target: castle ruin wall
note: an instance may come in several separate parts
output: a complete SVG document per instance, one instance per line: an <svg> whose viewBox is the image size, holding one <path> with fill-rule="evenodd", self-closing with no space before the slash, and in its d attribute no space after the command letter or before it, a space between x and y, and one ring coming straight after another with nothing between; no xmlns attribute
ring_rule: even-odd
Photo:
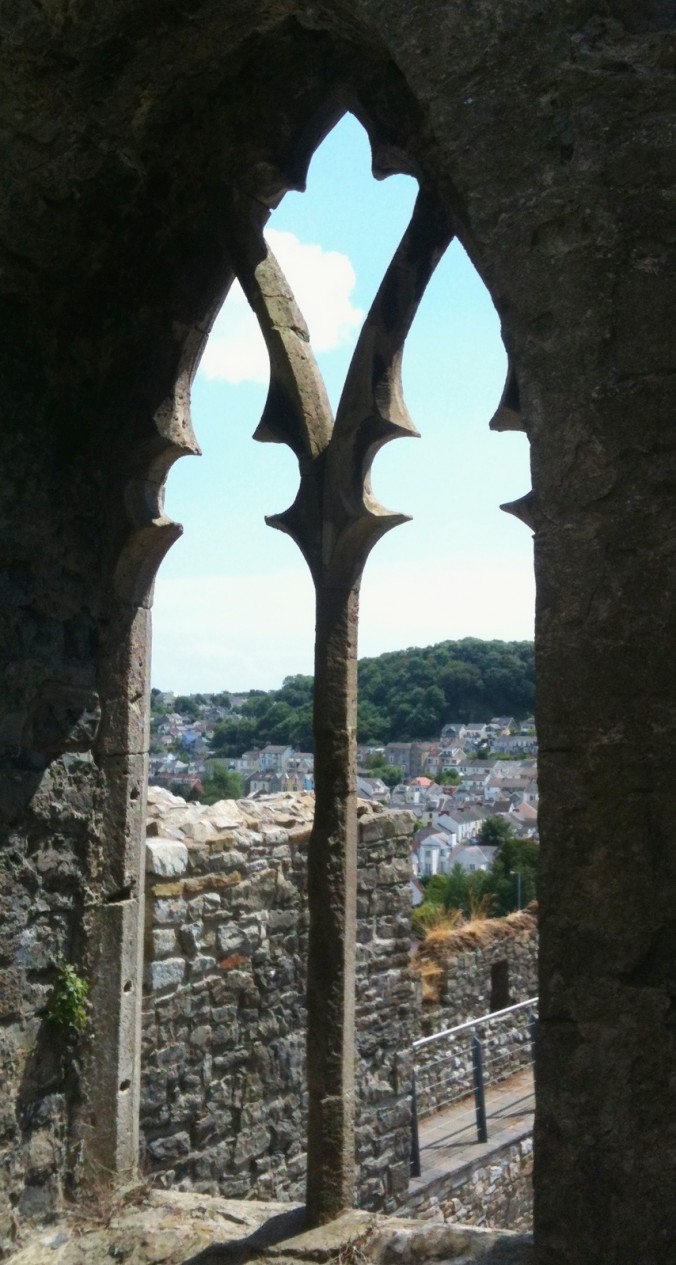
<svg viewBox="0 0 676 1265"><path fill-rule="evenodd" d="M147 840L146 950L141 1123L146 1169L155 1181L234 1197L302 1199L306 1167L305 998L307 930L306 857L314 805L312 796L281 795L199 809L152 787ZM420 1027L414 984L408 973L410 941L410 851L413 820L408 813L387 813L379 806L364 808L360 817L359 852L356 1043L358 1200L361 1207L394 1210L405 1198L410 1172L411 1044Z"/></svg>

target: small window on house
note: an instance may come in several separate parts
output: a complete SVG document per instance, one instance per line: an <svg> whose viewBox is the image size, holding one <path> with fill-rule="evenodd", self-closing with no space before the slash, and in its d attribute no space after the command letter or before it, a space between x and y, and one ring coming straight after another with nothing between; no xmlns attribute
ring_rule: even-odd
<svg viewBox="0 0 676 1265"><path fill-rule="evenodd" d="M511 998L509 992L509 965L507 959L502 959L491 965L491 980L490 1011L493 1012L504 1009L511 1005Z"/></svg>

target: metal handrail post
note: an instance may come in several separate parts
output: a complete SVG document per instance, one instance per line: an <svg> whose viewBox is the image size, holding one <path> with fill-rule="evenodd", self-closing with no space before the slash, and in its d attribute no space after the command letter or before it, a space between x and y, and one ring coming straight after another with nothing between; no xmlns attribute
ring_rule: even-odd
<svg viewBox="0 0 676 1265"><path fill-rule="evenodd" d="M483 1070L483 1056L482 1043L475 1033L472 1033L471 1041L472 1055L474 1090L476 1113L476 1121L478 1141L483 1144L488 1141L486 1114L485 1092Z"/></svg>

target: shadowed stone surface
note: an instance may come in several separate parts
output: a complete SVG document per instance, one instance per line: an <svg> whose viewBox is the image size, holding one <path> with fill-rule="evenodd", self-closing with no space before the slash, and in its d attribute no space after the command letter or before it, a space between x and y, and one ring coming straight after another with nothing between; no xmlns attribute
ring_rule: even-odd
<svg viewBox="0 0 676 1265"><path fill-rule="evenodd" d="M304 1231L305 1209L300 1205L232 1201L175 1192L135 1193L109 1208L93 1208L90 1220L74 1217L53 1225L39 1233L14 1258L16 1265L99 1265L104 1260L122 1260L138 1265L243 1265L250 1260L292 1265L297 1262L373 1262L377 1265L420 1265L429 1260L454 1260L458 1265L479 1259L493 1265L531 1265L533 1258L530 1237L445 1226L423 1226L413 1221L352 1212L318 1229Z"/></svg>
<svg viewBox="0 0 676 1265"><path fill-rule="evenodd" d="M520 420L531 441L533 494L513 509L535 529L541 812L541 1029L535 1162L536 1240L543 1265L665 1265L676 1241L676 1089L673 769L676 756L676 558L675 352L670 319L676 296L674 241L676 20L669 0L584 0L394 3L388 0L151 3L147 0L37 6L18 0L3 17L0 225L2 604L3 969L5 980L2 1234L93 1169L124 1169L133 1153L134 1102L138 1081L139 944L148 608L154 568L178 532L163 516L161 484L174 458L197 449L189 418L189 377L210 321L231 280L225 210L235 188L271 206L284 189L301 185L308 156L333 119L350 104L372 132L377 169L416 171L450 218L497 303L514 374L499 424ZM59 958L93 976L92 1035L74 1055L45 1058L44 1015ZM127 980L98 955L107 908L128 905L117 950L137 973ZM131 1037L133 1074L117 1079Z"/></svg>

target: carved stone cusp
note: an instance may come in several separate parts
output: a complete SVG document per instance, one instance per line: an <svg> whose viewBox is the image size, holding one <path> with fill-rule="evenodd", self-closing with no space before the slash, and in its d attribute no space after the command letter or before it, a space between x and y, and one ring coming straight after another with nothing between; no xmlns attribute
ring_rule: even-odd
<svg viewBox="0 0 676 1265"><path fill-rule="evenodd" d="M518 382L513 364L510 359L505 384L500 402L489 424L490 429L497 431L524 431L525 428L522 417Z"/></svg>
<svg viewBox="0 0 676 1265"><path fill-rule="evenodd" d="M270 382L267 400L254 437L260 441L286 443L298 457L319 455L328 445L333 427L333 417L323 381L310 346L309 331L289 285L279 264L263 235L263 219L258 208L245 200L234 205L230 223L230 247L234 269L258 321L270 357Z"/></svg>
<svg viewBox="0 0 676 1265"><path fill-rule="evenodd" d="M533 491L531 490L522 497L512 502L501 504L500 509L507 513L512 515L520 520L534 531L536 530L537 504Z"/></svg>

